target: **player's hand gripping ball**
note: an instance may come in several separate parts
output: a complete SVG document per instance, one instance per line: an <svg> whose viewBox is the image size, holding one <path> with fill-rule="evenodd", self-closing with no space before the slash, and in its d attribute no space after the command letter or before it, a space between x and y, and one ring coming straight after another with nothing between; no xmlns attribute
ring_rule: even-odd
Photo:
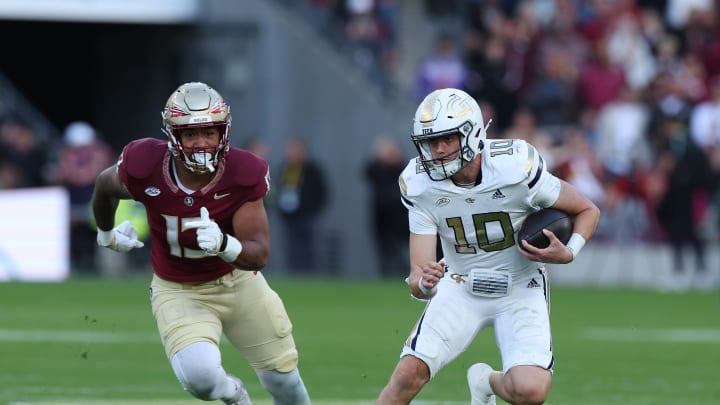
<svg viewBox="0 0 720 405"><path fill-rule="evenodd" d="M550 240L543 234L542 230L547 229L553 232L560 241L566 244L569 240L573 231L573 225L572 220L565 212L555 209L549 208L545 208L532 213L524 221L518 234L518 243L522 249L523 247L521 240L526 240L529 244L539 248L545 248L549 246Z"/></svg>

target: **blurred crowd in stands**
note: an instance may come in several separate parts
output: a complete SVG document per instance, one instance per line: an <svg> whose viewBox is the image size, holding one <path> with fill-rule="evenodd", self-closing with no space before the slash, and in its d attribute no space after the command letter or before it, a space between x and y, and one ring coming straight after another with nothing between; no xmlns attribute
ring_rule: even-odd
<svg viewBox="0 0 720 405"><path fill-rule="evenodd" d="M96 271L96 235L89 205L95 185L95 179L99 172L113 163L117 156L110 146L99 137L94 127L83 121L72 122L64 129L62 141L56 142L43 141L28 120L13 112L0 116L0 189L32 188L53 186L65 188L68 192L69 202L70 257L73 268L79 271Z"/></svg>
<svg viewBox="0 0 720 405"><path fill-rule="evenodd" d="M698 268L704 266L704 240L717 237L720 205L720 23L718 0L427 0L423 2L424 21L399 21L401 2L393 0L307 0L306 7L324 32L331 26L336 36L353 46L353 59L360 64L373 63L380 85L386 85L397 69L399 24L432 23L436 39L415 71L412 93L418 101L434 88L457 87L466 90L480 102L487 122L491 118L490 137L526 139L540 149L552 171L579 188L602 208L603 215L596 239L621 243L670 241L678 250L690 245L696 254ZM683 267L677 254L676 267Z"/></svg>
<svg viewBox="0 0 720 405"><path fill-rule="evenodd" d="M378 85L387 89L397 86L392 79L398 70L400 24L433 24L434 42L418 41L417 45L425 55L416 68L409 93L414 103L434 88L453 87L463 88L481 103L490 138L518 138L528 140L540 150L549 169L581 190L601 207L603 214L596 240L618 243L670 242L678 249L689 244L697 254L697 265L702 268L706 240L718 240L720 195L720 0L423 0L423 21L408 21L401 18L403 4L398 0L278 0L294 7L317 28L324 38L348 51L354 63L363 68ZM0 189L55 184L76 187L73 177L82 176L78 199L88 201L82 186L109 162L107 147L101 145L93 130L76 139L65 133L64 148L82 148L73 152L62 152L56 162L49 161L47 149L35 142L32 127L20 117L7 114L0 122ZM94 159L85 169L65 167Z"/></svg>

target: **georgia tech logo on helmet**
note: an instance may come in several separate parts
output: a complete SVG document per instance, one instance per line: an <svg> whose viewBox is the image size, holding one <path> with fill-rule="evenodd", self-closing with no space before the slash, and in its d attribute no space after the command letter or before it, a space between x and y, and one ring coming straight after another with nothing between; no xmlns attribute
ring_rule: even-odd
<svg viewBox="0 0 720 405"><path fill-rule="evenodd" d="M452 94L448 102L447 110L448 116L452 116L452 118L462 118L468 115L472 112L472 107L468 101L468 100L456 94Z"/></svg>

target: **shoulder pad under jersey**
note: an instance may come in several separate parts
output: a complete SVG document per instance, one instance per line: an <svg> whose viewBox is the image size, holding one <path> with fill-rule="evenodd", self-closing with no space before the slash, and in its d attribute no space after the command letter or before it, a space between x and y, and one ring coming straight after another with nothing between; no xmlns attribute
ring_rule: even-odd
<svg viewBox="0 0 720 405"><path fill-rule="evenodd" d="M399 186L401 193L402 202L407 206L414 206L416 199L423 194L424 190L428 187L430 182L432 182L423 168L418 157L411 159L399 177Z"/></svg>
<svg viewBox="0 0 720 405"><path fill-rule="evenodd" d="M161 170L165 154L169 152L166 141L150 138L143 138L128 143L123 150L118 163L121 170L125 170L130 177L141 179L146 178L156 170Z"/></svg>
<svg viewBox="0 0 720 405"><path fill-rule="evenodd" d="M231 147L227 154L225 161L225 171L223 175L223 179L229 179L233 184L241 186L251 186L260 183L269 183L268 172L268 164L265 160L250 152L240 149ZM269 184L266 186L269 188Z"/></svg>
<svg viewBox="0 0 720 405"><path fill-rule="evenodd" d="M487 142L484 150L483 163L483 183L513 184L526 183L530 189L538 181L542 173L545 169L543 160L535 147L523 140L519 139L509 139L505 140L491 140Z"/></svg>

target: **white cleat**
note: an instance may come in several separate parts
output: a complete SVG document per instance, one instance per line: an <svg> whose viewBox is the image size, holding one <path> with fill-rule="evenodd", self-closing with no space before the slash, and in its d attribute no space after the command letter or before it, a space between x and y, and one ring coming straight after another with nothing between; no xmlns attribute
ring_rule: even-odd
<svg viewBox="0 0 720 405"><path fill-rule="evenodd" d="M228 375L235 383L237 387L237 391L235 395L230 400L226 400L223 402L227 405L252 405L249 395L242 382L240 379L232 375Z"/></svg>
<svg viewBox="0 0 720 405"><path fill-rule="evenodd" d="M496 405L496 396L489 387L490 387L489 378L493 370L490 366L484 363L477 363L468 368L467 377L471 395L471 405Z"/></svg>

